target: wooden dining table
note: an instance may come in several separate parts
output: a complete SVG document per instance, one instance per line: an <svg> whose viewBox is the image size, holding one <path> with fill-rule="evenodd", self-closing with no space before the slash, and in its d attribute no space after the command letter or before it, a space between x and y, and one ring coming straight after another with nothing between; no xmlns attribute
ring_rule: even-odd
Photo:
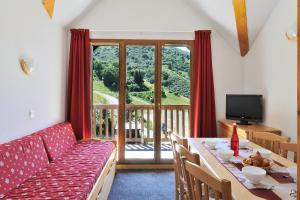
<svg viewBox="0 0 300 200"><path fill-rule="evenodd" d="M226 179L231 181L232 195L234 200L256 200L269 199L267 198L263 198L258 196L246 187L226 166L220 160L205 144L205 141L210 140L216 140L220 142L228 141L229 144L229 138L214 138L216 139L208 138L188 138L188 143L192 152L198 153L200 157L201 165L206 167L211 174L220 179ZM274 153L272 153L271 159L275 162L284 167L296 166L297 165L293 162ZM296 199L289 195L291 190L296 188L296 183L292 183L290 184L282 185L287 188L285 189L289 196L288 198L285 198L285 200L292 199ZM263 148L258 145L251 142L250 141L248 147L252 149L257 148ZM263 188L260 192L261 193L265 192ZM274 180L273 184L276 185L276 181ZM271 191L265 190L266 193ZM271 199L273 198L268 198Z"/></svg>

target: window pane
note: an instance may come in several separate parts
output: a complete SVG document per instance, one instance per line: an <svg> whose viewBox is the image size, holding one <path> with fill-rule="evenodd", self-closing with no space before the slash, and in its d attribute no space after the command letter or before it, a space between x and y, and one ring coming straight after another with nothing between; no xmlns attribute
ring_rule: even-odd
<svg viewBox="0 0 300 200"><path fill-rule="evenodd" d="M127 45L126 48L126 119L125 130L126 137L125 159L154 159L154 108L154 104L155 60L155 46L147 45Z"/></svg>
<svg viewBox="0 0 300 200"><path fill-rule="evenodd" d="M111 139L116 140L118 117L118 112L119 84L119 45L106 45L104 46L93 46L92 62L93 68L92 74L93 80L93 133L94 137L106 139Z"/></svg>
<svg viewBox="0 0 300 200"><path fill-rule="evenodd" d="M162 47L162 72L161 76L162 92L161 127L162 127L161 142L162 140L161 149L161 155L162 159L169 159L173 157L171 150L171 145L166 133L167 133L167 130L171 130L180 136L185 137L189 130L189 115L190 93L190 51L188 47L182 46L175 46L167 45Z"/></svg>

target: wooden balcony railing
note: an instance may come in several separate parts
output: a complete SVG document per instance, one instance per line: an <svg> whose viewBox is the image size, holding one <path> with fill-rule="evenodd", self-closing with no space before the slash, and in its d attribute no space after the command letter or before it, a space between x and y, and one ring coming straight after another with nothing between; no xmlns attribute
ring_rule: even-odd
<svg viewBox="0 0 300 200"><path fill-rule="evenodd" d="M153 142L154 140L153 134L154 122L154 105L137 105L128 104L126 107L126 120L125 124L126 142ZM190 105L161 105L161 124L162 122L161 134L162 142L167 140L166 134L166 130L171 130L183 137L187 136L190 131ZM117 140L118 130L118 105L94 105L93 108L93 130L92 128L93 137L97 138L113 140Z"/></svg>

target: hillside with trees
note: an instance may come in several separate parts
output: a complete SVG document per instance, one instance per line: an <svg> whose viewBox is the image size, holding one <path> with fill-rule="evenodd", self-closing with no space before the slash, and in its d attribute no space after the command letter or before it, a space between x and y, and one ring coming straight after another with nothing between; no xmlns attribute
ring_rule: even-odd
<svg viewBox="0 0 300 200"><path fill-rule="evenodd" d="M127 46L126 53L126 99L127 103L141 103L145 104L154 102L154 89L155 75L154 77L155 56L154 47L150 46L133 46ZM170 47L164 47L162 50L162 96L163 103L168 104L189 104L190 90L190 53L180 48ZM104 101L99 95L101 92L111 96L117 97L117 92L119 89L119 50L118 46L102 46L93 48L93 85L94 90L98 96L94 94L94 103L104 103Z"/></svg>

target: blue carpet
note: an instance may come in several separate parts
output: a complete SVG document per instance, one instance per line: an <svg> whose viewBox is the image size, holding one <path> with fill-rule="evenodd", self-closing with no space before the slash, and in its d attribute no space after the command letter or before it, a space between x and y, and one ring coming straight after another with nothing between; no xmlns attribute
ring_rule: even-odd
<svg viewBox="0 0 300 200"><path fill-rule="evenodd" d="M137 170L122 170L117 172L109 195L109 200L175 200L175 184L174 171L160 170L141 170L137 171Z"/></svg>

